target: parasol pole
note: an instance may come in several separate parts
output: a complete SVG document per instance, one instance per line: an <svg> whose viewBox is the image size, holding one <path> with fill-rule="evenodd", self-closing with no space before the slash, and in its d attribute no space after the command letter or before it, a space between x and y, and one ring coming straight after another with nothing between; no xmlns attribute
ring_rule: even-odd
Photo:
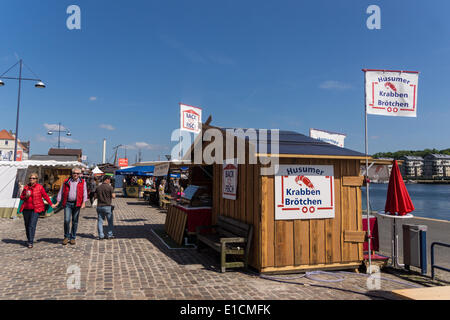
<svg viewBox="0 0 450 320"><path fill-rule="evenodd" d="M370 274L372 272L371 267L371 242L370 217L369 193L368 162L368 120L366 100L366 73L365 75L366 70L362 70L364 71L364 98L365 120L365 144L366 166L366 170L365 174L366 184L366 198L367 206L366 204L367 212L367 217L368 247L369 269L368 269Z"/></svg>

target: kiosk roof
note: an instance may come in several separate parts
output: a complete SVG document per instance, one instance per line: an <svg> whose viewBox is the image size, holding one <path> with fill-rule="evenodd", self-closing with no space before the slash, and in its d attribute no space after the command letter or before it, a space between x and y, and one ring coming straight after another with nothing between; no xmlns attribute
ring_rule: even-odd
<svg viewBox="0 0 450 320"><path fill-rule="evenodd" d="M267 134L267 138L266 142L259 141L256 145L257 153L262 154L306 155L329 156L360 157L365 157L365 154L349 149L336 146L307 136L293 131L289 131L279 130L279 149L277 153L273 153L271 148L272 138L271 130L266 130ZM240 129L238 128L221 128L221 130L228 130L226 129L234 130L234 135L241 138L245 137L246 140L254 143L257 142L254 137L246 135L244 136L235 131ZM254 129L256 136L259 136L261 129ZM247 133L247 129L241 129L242 131Z"/></svg>

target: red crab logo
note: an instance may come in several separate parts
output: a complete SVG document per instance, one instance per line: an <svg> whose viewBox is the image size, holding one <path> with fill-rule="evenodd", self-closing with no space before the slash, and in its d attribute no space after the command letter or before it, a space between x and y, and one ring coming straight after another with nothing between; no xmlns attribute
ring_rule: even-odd
<svg viewBox="0 0 450 320"><path fill-rule="evenodd" d="M385 87L389 89L389 88L395 92L397 91L396 87L390 82L386 82L385 85Z"/></svg>
<svg viewBox="0 0 450 320"><path fill-rule="evenodd" d="M304 176L298 176L295 178L295 182L300 185L301 185L301 183L305 184L308 188L314 189L314 186L308 178Z"/></svg>

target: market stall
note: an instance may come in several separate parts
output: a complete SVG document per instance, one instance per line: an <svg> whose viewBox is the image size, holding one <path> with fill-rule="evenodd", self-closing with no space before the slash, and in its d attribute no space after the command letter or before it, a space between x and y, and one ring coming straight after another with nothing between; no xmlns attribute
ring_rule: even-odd
<svg viewBox="0 0 450 320"><path fill-rule="evenodd" d="M140 192L143 192L143 186L146 179L153 177L153 173L154 167L152 166L134 166L115 171L115 176L119 177L123 176L125 181L123 181L122 185L124 196L132 198L137 198L140 196Z"/></svg>
<svg viewBox="0 0 450 320"><path fill-rule="evenodd" d="M167 210L170 204L179 200L182 192L187 186L187 173L188 167L184 166L180 161L174 160L169 161L150 161L137 163L137 165L146 166L151 166L155 169L152 174L153 178L152 177L150 188L146 189L144 185L144 192L148 193L147 200L148 198L150 204L158 206Z"/></svg>
<svg viewBox="0 0 450 320"><path fill-rule="evenodd" d="M342 269L357 268L363 260L363 244L365 236L362 224L361 195L360 187L364 181L360 173L360 160L365 158L364 154L316 140L292 131L280 131L277 139L268 134L264 144L249 137L239 138L233 133L230 140L236 146L239 140L244 140L245 150L245 164L236 163L236 159L227 159L225 164L212 164L212 224L216 223L219 214L253 226L253 235L250 248L249 264L260 272L288 272L318 269ZM194 159L193 151L199 143L203 152L211 142L202 142L201 133L184 159ZM205 125L202 130L214 128L221 131L224 138L231 134L224 129ZM250 156L256 156L259 160L254 164L249 164ZM261 170L269 168L272 163L274 169L267 172ZM273 162L262 165L261 160ZM257 136L261 137L259 130L255 130ZM227 154L225 142L223 153Z"/></svg>
<svg viewBox="0 0 450 320"><path fill-rule="evenodd" d="M75 167L85 168L86 165L76 161L35 160L27 160L25 161L6 161L0 162L0 217L5 217L7 218L16 216L18 208L20 207L20 194L23 187L27 182L27 177L33 172L38 173L39 177L38 183L42 184L52 201L56 196L64 180L71 176L71 169ZM49 205L48 213L52 211Z"/></svg>
<svg viewBox="0 0 450 320"><path fill-rule="evenodd" d="M92 174L97 177L104 175L104 172L100 170L98 166L97 166L92 170Z"/></svg>

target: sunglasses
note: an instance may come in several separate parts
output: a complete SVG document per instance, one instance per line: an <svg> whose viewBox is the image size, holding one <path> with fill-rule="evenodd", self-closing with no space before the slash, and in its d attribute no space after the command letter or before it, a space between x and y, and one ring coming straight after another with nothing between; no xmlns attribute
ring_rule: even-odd
<svg viewBox="0 0 450 320"><path fill-rule="evenodd" d="M36 180L38 178L34 177L30 177L29 179L32 180Z"/></svg>
<svg viewBox="0 0 450 320"><path fill-rule="evenodd" d="M74 172L71 174L77 174L78 175L82 173Z"/></svg>

